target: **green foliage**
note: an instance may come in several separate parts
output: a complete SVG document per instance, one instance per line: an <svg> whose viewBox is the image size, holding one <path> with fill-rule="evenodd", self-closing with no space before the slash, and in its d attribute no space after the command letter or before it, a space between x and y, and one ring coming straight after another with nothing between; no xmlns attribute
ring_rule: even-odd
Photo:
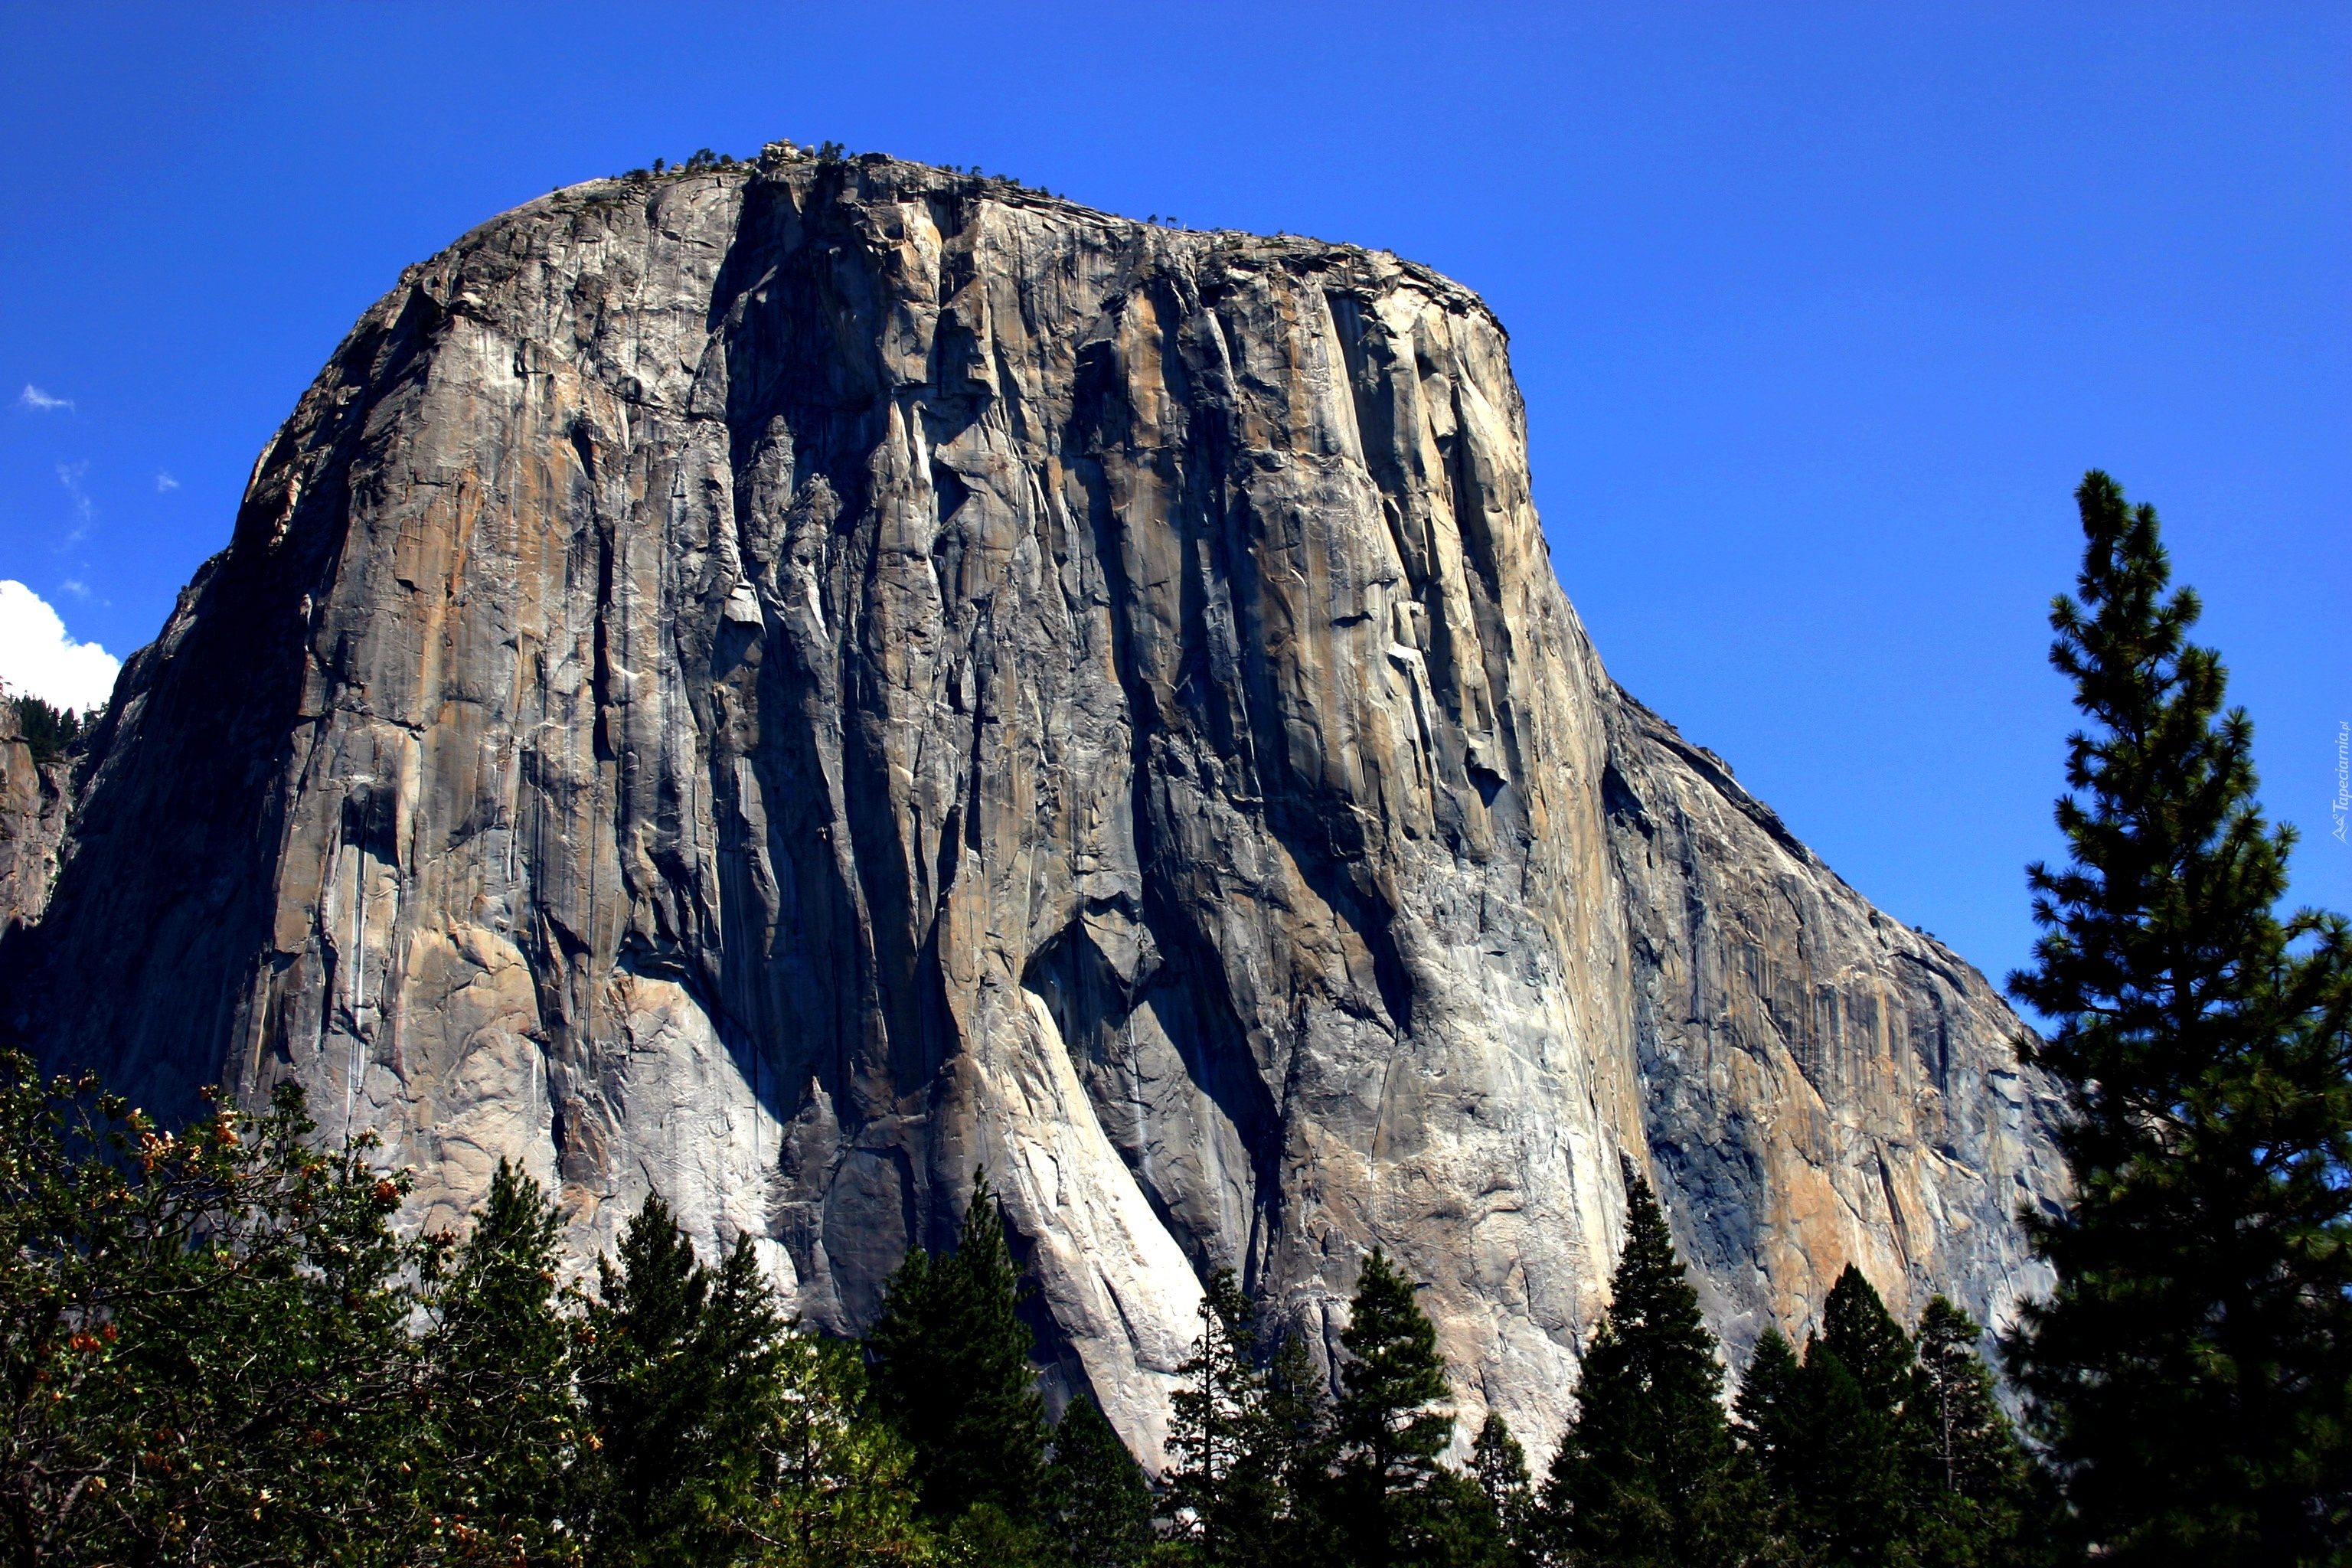
<svg viewBox="0 0 2352 1568"><path fill-rule="evenodd" d="M2227 678L2216 652L2187 640L2201 609L2191 590L2174 591L2154 509L2129 505L2114 479L2094 470L2076 491L2085 544L2077 595L2053 601L2052 663L2073 682L2087 727L2071 737L2059 821L2072 861L2029 868L2040 937L2034 968L2011 976L2011 992L2057 1023L2048 1041L2023 1043L2031 1058L2066 1085L2070 1116L2060 1135L2075 1183L2064 1214L2027 1215L2036 1247L2059 1275L2053 1297L2030 1307L2008 1350L2084 1539L2116 1562L2325 1563L2352 1554L2352 933L2340 917L2308 910L2280 920L2293 830L2267 825L2255 797L2252 725L2242 710L2222 710Z"/></svg>
<svg viewBox="0 0 2352 1568"><path fill-rule="evenodd" d="M470 1234L444 1268L429 1269L425 1302L431 1323L421 1348L430 1438L416 1452L435 1465L450 1515L463 1515L465 1538L534 1560L560 1560L578 1554L579 1539L555 1524L568 1516L572 1468L583 1451L589 1419L571 1376L573 1293L558 1291L562 1223L553 1205L524 1173L502 1160Z"/></svg>
<svg viewBox="0 0 2352 1568"><path fill-rule="evenodd" d="M595 1537L592 1561L614 1565L729 1561L748 1549L745 1523L761 1491L762 1441L774 1426L785 1326L744 1237L715 1270L701 1265L660 1198L651 1195L623 1235L619 1265L599 1259L600 1299L589 1310L580 1377L595 1437L580 1491Z"/></svg>
<svg viewBox="0 0 2352 1568"><path fill-rule="evenodd" d="M780 1343L780 1387L764 1477L751 1531L763 1548L757 1560L778 1568L836 1568L934 1560L936 1543L916 1518L910 1458L897 1433L867 1413L867 1377L861 1351L853 1343L794 1332Z"/></svg>
<svg viewBox="0 0 2352 1568"><path fill-rule="evenodd" d="M88 1080L40 1082L22 1055L0 1054L0 1359L10 1417L0 1436L0 1546L16 1564L359 1564L642 1563L802 1568L933 1560L936 1543L916 1521L904 1447L865 1410L865 1372L856 1349L787 1331L747 1243L706 1268L656 1198L633 1222L595 1304L557 1286L561 1221L536 1184L503 1163L466 1239L398 1240L389 1224L409 1190L407 1173L379 1169L369 1136L319 1151L299 1089L282 1085L263 1114L226 1104L173 1135Z"/></svg>
<svg viewBox="0 0 2352 1568"><path fill-rule="evenodd" d="M1069 1405L1055 1432L1051 1491L1055 1501L1054 1536L1071 1568L1133 1568L1146 1560L1151 1551L1153 1500L1140 1470L1097 1405L1081 1397Z"/></svg>
<svg viewBox="0 0 2352 1568"><path fill-rule="evenodd" d="M83 737L84 728L80 716L71 710L60 710L37 697L27 694L7 699L15 707L20 733L37 764L57 761L72 750Z"/></svg>
<svg viewBox="0 0 2352 1568"><path fill-rule="evenodd" d="M1906 1499L1904 1402L1910 1390L1914 1359L1909 1341L1859 1269L1849 1263L1834 1284L1825 1305L1822 1333L1809 1342L1793 1397L1798 1443L1790 1472L1796 1537L1826 1563L1864 1564L1886 1560L1904 1533Z"/></svg>
<svg viewBox="0 0 2352 1568"><path fill-rule="evenodd" d="M1537 1504L1523 1448L1500 1412L1489 1411L1473 1447L1471 1471L1494 1521L1500 1561L1516 1568L1536 1563L1540 1548Z"/></svg>
<svg viewBox="0 0 2352 1568"><path fill-rule="evenodd" d="M0 1365L11 1416L0 1437L0 1528L12 1563L391 1562L446 1548L418 1469L402 1457L419 1412L417 1357L405 1327L421 1247L395 1241L385 1222L408 1190L406 1173L377 1170L371 1139L352 1140L331 1153L311 1149L299 1091L281 1089L266 1114L244 1114L225 1103L174 1136L88 1081L41 1083L24 1056L0 1055Z"/></svg>
<svg viewBox="0 0 2352 1568"><path fill-rule="evenodd" d="M1377 1247L1365 1261L1340 1342L1348 1358L1341 1368L1334 1423L1338 1447L1332 1522L1353 1561L1370 1568L1414 1561L1429 1530L1433 1491L1440 1470L1437 1458L1452 1439L1454 1416L1431 1407L1447 1397L1444 1363L1435 1350L1435 1329L1414 1300L1418 1286L1394 1268Z"/></svg>
<svg viewBox="0 0 2352 1568"><path fill-rule="evenodd" d="M1909 1488L1907 1531L1922 1568L1963 1568L2026 1561L2025 1536L2043 1533L2025 1456L1995 1394L1995 1378L1975 1352L1983 1330L1940 1294L1924 1310L1916 1338L1915 1384L1906 1400Z"/></svg>
<svg viewBox="0 0 2352 1568"><path fill-rule="evenodd" d="M978 1173L955 1252L940 1259L913 1249L892 1277L880 1318L868 1335L877 1405L913 1450L915 1484L927 1518L950 1525L977 1504L1000 1511L1009 1529L1034 1531L1043 1516L1047 1428L1031 1366L1034 1335L1019 1315L1023 1282L1007 1244L999 1206L983 1173Z"/></svg>
<svg viewBox="0 0 2352 1568"><path fill-rule="evenodd" d="M1421 1489L1401 1500L1401 1511L1410 1526L1404 1550L1394 1561L1414 1564L1414 1568L1507 1568L1514 1560L1496 1517L1475 1478L1442 1466L1433 1470Z"/></svg>
<svg viewBox="0 0 2352 1568"><path fill-rule="evenodd" d="M1612 1304L1585 1356L1577 1409L1549 1476L1544 1495L1549 1531L1559 1552L1575 1562L1664 1565L1738 1563L1745 1552L1747 1530L1728 1427L1720 1400L1723 1370L1672 1241L1664 1213L1644 1180L1635 1175L1629 1183L1626 1239L1612 1279Z"/></svg>
<svg viewBox="0 0 2352 1568"><path fill-rule="evenodd" d="M1795 1495L1807 1440L1798 1387L1802 1368L1791 1345L1777 1328L1770 1328L1758 1342L1735 1400L1733 1431L1740 1456L1741 1480L1751 1500L1749 1521L1759 1562L1800 1563L1805 1560L1796 1542Z"/></svg>
<svg viewBox="0 0 2352 1568"><path fill-rule="evenodd" d="M1285 1510L1285 1478L1265 1377L1256 1366L1254 1309L1229 1268L1214 1270L1200 1307L1201 1333L1192 1356L1178 1368L1182 1383L1171 1398L1166 1504L1178 1536L1197 1542L1206 1562L1223 1564L1255 1561L1274 1548Z"/></svg>
<svg viewBox="0 0 2352 1568"><path fill-rule="evenodd" d="M1847 1268L1825 1304L1823 1333L1810 1342L1801 1364L1783 1336L1769 1331L1759 1343L1734 1405L1759 1563L1825 1565L1894 1563L1927 1568L1987 1568L2046 1561L2047 1510L2037 1506L2029 1464L1993 1394L1992 1373L1976 1353L1979 1328L1941 1296L1931 1301L1916 1339L1904 1333L1857 1269Z"/></svg>

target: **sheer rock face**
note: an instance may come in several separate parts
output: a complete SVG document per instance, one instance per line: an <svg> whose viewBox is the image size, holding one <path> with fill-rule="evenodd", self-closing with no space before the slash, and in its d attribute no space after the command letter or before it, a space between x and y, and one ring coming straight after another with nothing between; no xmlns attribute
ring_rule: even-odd
<svg viewBox="0 0 2352 1568"><path fill-rule="evenodd" d="M372 1128L421 1173L416 1220L457 1224L505 1154L558 1187L583 1252L606 1247L650 1186L713 1244L748 1234L812 1323L857 1330L908 1244L944 1245L983 1164L1035 1277L1053 1378L1089 1385L1139 1450L1155 1457L1205 1270L1225 1265L1328 1356L1364 1252L1377 1242L1423 1280L1470 1426L1492 1405L1542 1451L1555 1434L1618 1244L1625 1157L1654 1173L1736 1359L1768 1321L1801 1329L1849 1258L1908 1312L1937 1289L1996 1315L2033 1277L2010 1212L2056 1190L2045 1091L2012 1060L2013 1016L1950 952L1869 909L1728 777L1608 679L1553 576L1527 484L1522 413L1500 329L1474 295L1394 257L1310 242L1152 228L963 176L872 158L577 187L503 216L415 268L361 321L258 462L229 547L205 567L101 721L51 913L6 952L16 1027L156 1105L184 1105L198 1083L304 1082L326 1133Z"/></svg>
<svg viewBox="0 0 2352 1568"><path fill-rule="evenodd" d="M70 789L67 768L62 763L37 763L30 745L24 740L15 702L0 699L0 937L18 926L38 921L45 910L69 816Z"/></svg>

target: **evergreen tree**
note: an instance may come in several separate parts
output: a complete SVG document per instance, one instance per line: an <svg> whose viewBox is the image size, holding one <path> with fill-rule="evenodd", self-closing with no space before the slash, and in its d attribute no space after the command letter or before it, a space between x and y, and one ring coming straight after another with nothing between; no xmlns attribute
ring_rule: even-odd
<svg viewBox="0 0 2352 1568"><path fill-rule="evenodd" d="M1791 1458L1799 1443L1793 1429L1793 1400L1801 1368L1793 1348L1777 1328L1768 1329L1756 1346L1735 1402L1735 1433L1741 1450L1754 1458L1760 1469L1778 1477Z"/></svg>
<svg viewBox="0 0 2352 1568"><path fill-rule="evenodd" d="M1544 1490L1549 1531L1560 1551L1573 1562L1616 1564L1695 1565L1738 1561L1744 1551L1745 1504L1735 1497L1734 1450L1720 1398L1722 1369L1659 1206L1644 1179L1629 1180L1626 1239L1612 1281L1612 1304L1585 1356L1575 1415L1564 1436Z"/></svg>
<svg viewBox="0 0 2352 1568"><path fill-rule="evenodd" d="M1072 1401L1055 1429L1053 1452L1054 1492L1058 1512L1055 1535L1071 1568L1132 1568L1144 1562L1152 1548L1152 1499L1140 1469L1099 1409L1090 1401L1080 1397Z"/></svg>
<svg viewBox="0 0 2352 1568"><path fill-rule="evenodd" d="M866 1339L877 1407L912 1448L917 1489L925 1516L951 1529L975 1507L988 1512L963 1528L998 1540L1034 1540L1044 1521L1047 1429L1030 1358L1034 1336L1018 1314L1022 1280L1007 1243L996 1198L981 1171L952 1254L938 1259L913 1249L891 1279L881 1315Z"/></svg>
<svg viewBox="0 0 2352 1568"><path fill-rule="evenodd" d="M2034 1510L2029 1468L1993 1393L1993 1376L1975 1352L1978 1327L1941 1296L1930 1302L1916 1340L1904 1333L1858 1269L1847 1267L1825 1303L1822 1334L1810 1341L1801 1364L1776 1330L1760 1340L1736 1403L1737 1434L1747 1467L1763 1483L1757 1505L1763 1560L1833 1565L1896 1563L1927 1568L1982 1568L2033 1561L2043 1516Z"/></svg>
<svg viewBox="0 0 2352 1568"><path fill-rule="evenodd" d="M1911 1391L1916 1363L1915 1346L1902 1327L1887 1310L1880 1296L1854 1264L1847 1263L1825 1300L1821 1348L1835 1355L1855 1381L1870 1408L1892 1417L1902 1410Z"/></svg>
<svg viewBox="0 0 2352 1568"><path fill-rule="evenodd" d="M1334 1531L1337 1442L1328 1384L1300 1333L1286 1334L1266 1372L1265 1389L1265 1425L1273 1456L1271 1466L1280 1499L1281 1515L1262 1553L1262 1562L1284 1565L1332 1560L1338 1552Z"/></svg>
<svg viewBox="0 0 2352 1568"><path fill-rule="evenodd" d="M1916 1367L1907 1405L1912 1481L1908 1532L1922 1568L1983 1568L2022 1560L2027 1532L2042 1521L2032 1517L2027 1460L1994 1394L1994 1378L1975 1350L1982 1330L1948 1300L1937 1294L1924 1311L1916 1335Z"/></svg>
<svg viewBox="0 0 2352 1568"><path fill-rule="evenodd" d="M1802 1365L1781 1407L1786 1448L1779 1470L1788 1487L1784 1521L1790 1540L1825 1563L1860 1568L1891 1559L1903 1539L1906 1479L1904 1405L1911 1388L1914 1359L1909 1341L1859 1269L1848 1263L1825 1301L1822 1333L1809 1339Z"/></svg>
<svg viewBox="0 0 2352 1568"><path fill-rule="evenodd" d="M1198 1543L1204 1561L1223 1564L1254 1562L1274 1548L1276 1526L1283 1510L1281 1464L1267 1404L1266 1380L1255 1363L1254 1309L1229 1268L1213 1271L1199 1309L1201 1333L1192 1356L1178 1369L1182 1382L1171 1397L1167 1502L1178 1538Z"/></svg>
<svg viewBox="0 0 2352 1568"><path fill-rule="evenodd" d="M785 1326L745 1237L713 1271L704 1266L658 1196L651 1195L623 1234L620 1265L599 1259L600 1300L590 1310L581 1380L594 1432L581 1493L591 1512L593 1561L618 1565L723 1563L749 1547L766 1476L762 1465L776 1418Z"/></svg>
<svg viewBox="0 0 2352 1568"><path fill-rule="evenodd" d="M1362 1568L1381 1568L1414 1560L1423 1527L1423 1516L1440 1468L1436 1458L1452 1439L1453 1415L1430 1408L1447 1395L1444 1362L1436 1351L1434 1328L1414 1300L1417 1289L1376 1247L1366 1262L1350 1304L1350 1321L1340 1340L1348 1358L1342 1368L1334 1423L1338 1440L1337 1525L1351 1560Z"/></svg>
<svg viewBox="0 0 2352 1568"><path fill-rule="evenodd" d="M765 1469L767 1479L754 1521L762 1568L865 1568L872 1563L928 1561L935 1543L916 1518L908 1453L895 1431L866 1412L867 1379L858 1346L797 1331L782 1342L779 1372L781 1397Z"/></svg>
<svg viewBox="0 0 2352 1568"><path fill-rule="evenodd" d="M86 1079L43 1082L22 1054L0 1052L0 1382L9 1415L0 1426L0 1549L11 1563L411 1563L449 1551L432 1468L417 1466L420 1357L406 1327L415 1299L404 1281L425 1258L388 1225L409 1188L406 1173L382 1170L368 1134L319 1151L299 1089L281 1085L266 1112L246 1112L223 1100L175 1134Z"/></svg>
<svg viewBox="0 0 2352 1568"><path fill-rule="evenodd" d="M1734 1433L1741 1458L1741 1484L1749 1500L1754 1542L1759 1561L1774 1563L1803 1562L1793 1508L1807 1436L1800 1428L1801 1404L1799 1388L1802 1369L1793 1348L1777 1328L1770 1328L1759 1340L1735 1400Z"/></svg>
<svg viewBox="0 0 2352 1568"><path fill-rule="evenodd" d="M1417 1568L1511 1568L1515 1561L1498 1520L1476 1478L1442 1465L1433 1471L1423 1489L1403 1502L1411 1528L1410 1547L1404 1558Z"/></svg>
<svg viewBox="0 0 2352 1568"><path fill-rule="evenodd" d="M1472 1455L1472 1472L1495 1521L1503 1562L1516 1568L1532 1568L1538 1550L1536 1501L1523 1447L1500 1413L1490 1410L1475 1441Z"/></svg>
<svg viewBox="0 0 2352 1568"><path fill-rule="evenodd" d="M450 1490L449 1513L463 1516L466 1539L533 1559L564 1555L574 1543L551 1524L572 1514L565 1502L568 1473L588 1421L573 1384L571 1352L573 1324L562 1312L556 1278L562 1247L562 1217L535 1182L502 1158L473 1229L445 1269L436 1269L427 1300L433 1321L424 1347L433 1458Z"/></svg>
<svg viewBox="0 0 2352 1568"><path fill-rule="evenodd" d="M81 717L70 709L61 710L29 694L6 699L4 687L0 687L0 700L14 703L20 735L37 764L57 761L79 743L85 729Z"/></svg>
<svg viewBox="0 0 2352 1568"><path fill-rule="evenodd" d="M2011 993L2056 1023L2047 1041L2022 1040L2022 1052L2065 1085L2070 1113L2060 1135L2075 1183L2063 1215L2027 1216L2036 1247L2059 1276L2053 1297L2029 1307L2008 1351L2084 1535L2116 1562L2321 1563L2352 1551L2352 935L2340 917L2307 911L2279 920L2293 830L2267 825L2256 801L2251 724L2241 709L2222 713L2226 676L2216 652L2187 640L2200 607L2190 589L2173 591L2156 514L2094 470L2075 492L2086 543L2075 598L2053 601L2052 663L2072 680L2088 727L2068 738L2067 786L2056 810L2072 863L2029 868L2040 937L2034 968L2011 976Z"/></svg>

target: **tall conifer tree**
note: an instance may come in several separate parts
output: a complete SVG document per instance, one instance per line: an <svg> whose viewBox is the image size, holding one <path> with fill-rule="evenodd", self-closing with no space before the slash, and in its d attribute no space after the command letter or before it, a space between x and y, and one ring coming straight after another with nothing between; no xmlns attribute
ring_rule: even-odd
<svg viewBox="0 0 2352 1568"><path fill-rule="evenodd" d="M1790 1449L1781 1469L1790 1483L1791 1535L1827 1563L1866 1565L1892 1560L1905 1538L1906 1479L1905 1406L1911 1391L1916 1358L1908 1338L1858 1268L1846 1265L1824 1304L1822 1332L1810 1340L1788 1404Z"/></svg>
<svg viewBox="0 0 2352 1568"><path fill-rule="evenodd" d="M1265 1375L1265 1405L1283 1515L1264 1552L1263 1562L1286 1564L1323 1561L1335 1555L1334 1536L1337 1443L1329 1384L1299 1331L1286 1334Z"/></svg>
<svg viewBox="0 0 2352 1568"><path fill-rule="evenodd" d="M2052 663L2072 681L2087 726L2069 738L2065 795L2056 809L2072 862L2029 868L2040 937L2034 968L2011 976L2011 993L2056 1023L2047 1041L2023 1040L2024 1053L2065 1085L2070 1115L2060 1134L2076 1191L2063 1215L2028 1216L2037 1247L2059 1275L2054 1295L2029 1310L2009 1352L2084 1536L2119 1562L2319 1563L2352 1551L2352 939L2342 918L2308 911L2279 920L2293 829L2267 825L2255 797L2252 725L2242 710L2223 710L2226 675L2216 653L2187 640L2201 609L2192 590L2174 590L2154 508L2130 505L2112 478L2093 470L2076 491L2085 544L2076 594L2053 601Z"/></svg>
<svg viewBox="0 0 2352 1568"><path fill-rule="evenodd" d="M2041 1533L2047 1521L2034 1516L2027 1460L1994 1394L1994 1376L1975 1351L1982 1330L1951 1301L1937 1294L1922 1315L1917 1333L1915 1385L1907 1405L1912 1483L1908 1533L1922 1568L1983 1568L2020 1561L2026 1536Z"/></svg>
<svg viewBox="0 0 2352 1568"><path fill-rule="evenodd" d="M432 1286L427 1300L432 1323L423 1346L432 1420L427 1446L451 1477L471 1529L488 1542L509 1542L528 1557L556 1552L565 1543L552 1535L547 1521L568 1516L569 1466L583 1448L588 1420L574 1384L571 1355L573 1324L564 1316L556 1280L563 1248L562 1218L535 1181L502 1158L472 1230Z"/></svg>
<svg viewBox="0 0 2352 1568"><path fill-rule="evenodd" d="M1444 1361L1435 1349L1435 1329L1414 1300L1418 1287L1375 1247L1364 1264L1341 1342L1349 1358L1342 1367L1334 1424L1339 1447L1334 1522L1359 1568L1381 1568L1412 1561L1438 1468L1437 1458L1452 1440L1453 1415L1432 1407L1447 1397Z"/></svg>
<svg viewBox="0 0 2352 1568"><path fill-rule="evenodd" d="M1741 1457L1742 1483L1748 1500L1752 1538L1762 1561L1774 1563L1803 1561L1796 1543L1799 1530L1794 1510L1799 1470L1804 1462L1805 1434L1801 1428L1801 1364L1792 1347L1778 1328L1768 1328L1756 1345L1735 1400L1733 1431Z"/></svg>
<svg viewBox="0 0 2352 1568"><path fill-rule="evenodd" d="M1039 1532L1045 1521L1047 1427L1031 1360L1034 1335L1019 1314L1023 1281L1008 1246L999 1205L983 1172L978 1172L954 1253L937 1259L913 1249L891 1279L883 1311L866 1342L876 1361L872 1381L878 1407L913 1449L917 1486L927 1516L951 1527L976 1508L1000 1514L1013 1534Z"/></svg>
<svg viewBox="0 0 2352 1568"><path fill-rule="evenodd" d="M1201 1333L1192 1354L1178 1370L1183 1383L1171 1397L1168 1503L1182 1538L1197 1542L1208 1563L1225 1564L1260 1562L1279 1548L1277 1526L1285 1511L1282 1456L1268 1403L1267 1380L1255 1363L1255 1310L1230 1268L1213 1271L1200 1307Z"/></svg>
<svg viewBox="0 0 2352 1568"><path fill-rule="evenodd" d="M1150 1553L1152 1544L1152 1500L1141 1471L1099 1409L1089 1400L1080 1396L1070 1403L1054 1434L1052 1491L1057 1512L1055 1537L1071 1568L1136 1568Z"/></svg>
<svg viewBox="0 0 2352 1568"><path fill-rule="evenodd" d="M1734 1453L1720 1395L1723 1370L1672 1241L1665 1216L1644 1179L1629 1178L1626 1238L1612 1280L1611 1306L1587 1352L1577 1393L1578 1406L1546 1482L1545 1505L1556 1547L1574 1562L1677 1568L1738 1562L1745 1552L1745 1507L1735 1496Z"/></svg>
<svg viewBox="0 0 2352 1568"><path fill-rule="evenodd" d="M591 1309L580 1381L595 1433L582 1468L580 1494L592 1517L593 1562L627 1566L726 1562L750 1543L749 1520L757 1512L779 1392L785 1321L744 1237L715 1270L702 1265L661 1198L651 1194L623 1234L619 1262L599 1258L599 1300Z"/></svg>
<svg viewBox="0 0 2352 1568"><path fill-rule="evenodd" d="M1512 1568L1531 1568L1538 1560L1537 1504L1523 1447L1500 1413L1490 1410L1475 1441L1472 1453L1472 1472L1492 1514L1502 1548L1499 1557Z"/></svg>

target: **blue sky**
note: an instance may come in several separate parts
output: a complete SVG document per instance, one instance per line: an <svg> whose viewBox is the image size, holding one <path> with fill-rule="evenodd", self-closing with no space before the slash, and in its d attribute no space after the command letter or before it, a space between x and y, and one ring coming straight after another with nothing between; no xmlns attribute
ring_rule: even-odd
<svg viewBox="0 0 2352 1568"><path fill-rule="evenodd" d="M784 135L1015 174L1116 212L1380 245L1435 266L1486 294L1511 331L1553 560L1611 668L1637 695L1719 752L1851 881L1895 915L1935 931L1998 978L2030 945L2021 864L2044 852L2069 709L2044 661L2043 605L2074 567L2071 486L2094 463L2163 510L2175 557L2255 720L2269 806L2303 826L2297 896L2352 910L2352 850L2331 837L2337 728L2352 712L2352 8L2334 5L56 5L19 2L0 15L0 142L12 151L0 244L0 571L56 605L72 636L122 652L149 639L197 562L224 542L252 458L352 319L401 269L490 214L562 184L710 147L741 155Z"/></svg>

